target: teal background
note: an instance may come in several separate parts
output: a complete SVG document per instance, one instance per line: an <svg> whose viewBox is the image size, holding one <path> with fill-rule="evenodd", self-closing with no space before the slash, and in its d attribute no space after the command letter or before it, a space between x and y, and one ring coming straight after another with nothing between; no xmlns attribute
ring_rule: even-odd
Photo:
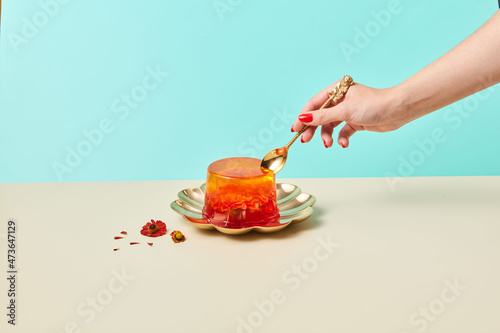
<svg viewBox="0 0 500 333"><path fill-rule="evenodd" d="M25 18L33 22L34 14L43 23L42 5L56 0L28 1L3 0L2 7L0 53L0 182L104 181L129 180L204 179L208 163L221 158L242 155L261 157L271 149L285 144L292 136L289 130L292 120L311 96L345 74L366 85L381 88L399 83L449 50L485 22L498 8L498 1L400 0L401 11L349 61L341 51L340 43L354 44L355 27L363 29L374 19L371 12L386 9L390 1L274 1L252 0L191 1L149 0L143 2L127 0L72 0L51 9L53 16L15 50L13 36L21 36ZM500 87L496 86L484 95L456 103L468 110L468 116L459 116L452 105L388 134L360 132L352 138L350 147L325 149L318 135L308 144L297 143L291 148L289 161L279 177L381 177L398 174L398 167L419 149L414 140L426 140L437 127L444 131L447 139L403 176L500 175L500 130ZM107 134L69 171L58 176L53 167L54 163L66 164L67 148L74 149L85 139L83 132L93 130L107 117L114 131ZM123 107L120 98L142 83L150 68L169 73L123 120L123 113L114 113L113 104ZM223 3L226 11L220 16L214 6ZM273 120L276 111L286 115L280 120ZM260 146L251 148L253 136Z"/></svg>

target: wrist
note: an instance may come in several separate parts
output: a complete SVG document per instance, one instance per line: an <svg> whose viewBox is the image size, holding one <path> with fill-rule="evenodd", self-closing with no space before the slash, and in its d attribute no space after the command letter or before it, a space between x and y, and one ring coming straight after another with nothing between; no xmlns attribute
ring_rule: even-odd
<svg viewBox="0 0 500 333"><path fill-rule="evenodd" d="M414 120L426 114L426 112L421 102L419 102L415 93L416 91L409 88L403 83L397 85L386 89L387 101L388 104L387 109L395 120L401 123L401 126Z"/></svg>

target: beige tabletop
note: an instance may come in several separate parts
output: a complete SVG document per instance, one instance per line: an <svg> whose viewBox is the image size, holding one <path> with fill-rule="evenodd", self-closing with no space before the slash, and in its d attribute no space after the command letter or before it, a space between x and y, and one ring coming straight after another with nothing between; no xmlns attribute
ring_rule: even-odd
<svg viewBox="0 0 500 333"><path fill-rule="evenodd" d="M0 270L1 332L241 332L408 332L500 332L500 177L438 177L434 178L408 178L392 187L384 178L344 179L299 179L279 180L297 185L318 199L310 219L273 234L250 233L240 236L230 236L214 231L202 231L188 224L168 206L181 189L199 186L203 181L0 184ZM166 221L168 231L181 230L187 237L186 243L174 244L168 236L152 239L139 234L141 226L151 219ZM8 221L15 221L15 297L8 297ZM15 326L7 324L10 299L15 301ZM113 240L122 231L129 232L125 239ZM134 240L142 244L130 245Z"/></svg>

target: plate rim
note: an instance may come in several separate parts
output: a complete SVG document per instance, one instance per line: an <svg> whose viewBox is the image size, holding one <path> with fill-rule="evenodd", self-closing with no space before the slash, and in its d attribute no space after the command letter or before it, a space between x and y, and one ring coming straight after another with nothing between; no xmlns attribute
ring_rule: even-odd
<svg viewBox="0 0 500 333"><path fill-rule="evenodd" d="M204 193L205 187L205 183L204 183L198 187L187 188L180 191L177 194L178 199L171 201L170 208L183 217L183 220L189 224L204 230L216 230L222 233L234 235L238 235L247 233L251 231L255 231L261 233L268 233L280 231L290 225L305 221L312 215L314 210L312 207L316 202L316 198L314 195L307 193L310 197L306 202L298 207L306 205L296 213L285 216L280 215L280 225L268 227L264 226L255 226L243 228L226 228L216 226L208 222L202 223L190 220L191 219L202 220L206 221L201 214L198 214L188 211L178 203L182 203L201 212L201 208L195 207L189 202L183 201L181 197L187 197L191 201L196 201L189 198L189 197L183 193L188 190L199 189ZM278 204L278 209L282 206L290 202L304 192L296 185L289 183L277 183L276 185L280 184L291 185L295 187L294 191L289 196L292 198ZM297 218L293 218L293 216L304 212L308 212L303 216L297 216ZM201 203L197 201L195 206L202 206L204 203L204 198ZM184 212L190 213L186 215Z"/></svg>

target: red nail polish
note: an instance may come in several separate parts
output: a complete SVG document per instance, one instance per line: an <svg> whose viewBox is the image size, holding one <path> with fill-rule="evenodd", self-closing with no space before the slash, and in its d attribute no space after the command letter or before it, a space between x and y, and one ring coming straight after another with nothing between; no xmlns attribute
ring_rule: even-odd
<svg viewBox="0 0 500 333"><path fill-rule="evenodd" d="M305 142L303 138L302 136L300 141L303 143Z"/></svg>
<svg viewBox="0 0 500 333"><path fill-rule="evenodd" d="M342 143L340 143L341 147L344 148L345 148L344 144Z"/></svg>
<svg viewBox="0 0 500 333"><path fill-rule="evenodd" d="M323 141L325 148L329 148L328 147L325 140L323 140Z"/></svg>
<svg viewBox="0 0 500 333"><path fill-rule="evenodd" d="M303 114L298 117L301 122L306 123L313 121L313 118L312 114Z"/></svg>
<svg viewBox="0 0 500 333"><path fill-rule="evenodd" d="M293 126L292 124L291 131L292 132L294 132L293 127Z"/></svg>

